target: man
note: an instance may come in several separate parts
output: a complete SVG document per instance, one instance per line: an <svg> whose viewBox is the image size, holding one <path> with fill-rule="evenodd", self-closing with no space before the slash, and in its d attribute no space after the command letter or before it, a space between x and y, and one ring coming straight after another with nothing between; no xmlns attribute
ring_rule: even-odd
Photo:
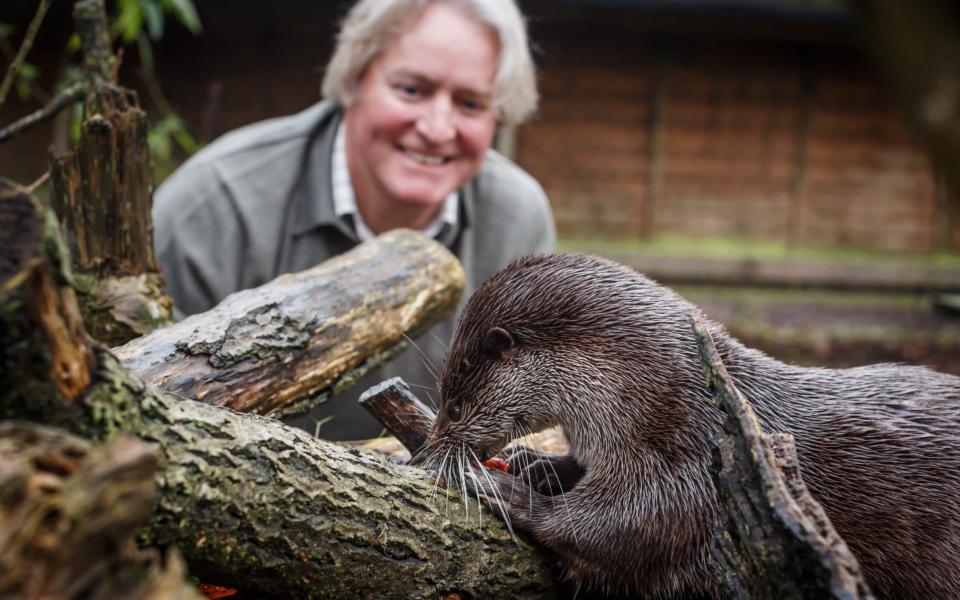
<svg viewBox="0 0 960 600"><path fill-rule="evenodd" d="M230 293L262 284L283 273L304 270L373 236L398 227L420 229L449 247L462 261L466 275L465 296L507 262L522 255L551 250L555 235L548 202L539 184L510 161L490 149L498 121L509 126L520 122L536 109L535 75L522 17L512 0L360 0L347 15L322 84L325 100L299 114L248 126L222 137L189 160L157 190L154 207L157 252L178 310L187 315L211 308ZM453 318L435 327L393 363L361 380L352 391L318 408L313 418L334 417L319 433L325 438L346 439L376 435L381 429L354 401L361 391L389 376L400 375L414 386L435 389L445 345L453 329Z"/></svg>

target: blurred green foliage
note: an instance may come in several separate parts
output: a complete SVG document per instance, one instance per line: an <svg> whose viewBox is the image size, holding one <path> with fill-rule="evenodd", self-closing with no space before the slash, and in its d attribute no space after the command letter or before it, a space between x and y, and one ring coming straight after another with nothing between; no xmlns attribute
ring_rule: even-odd
<svg viewBox="0 0 960 600"><path fill-rule="evenodd" d="M141 65L148 77L153 78L155 66L152 44L163 37L167 20L171 16L192 33L197 36L202 30L200 19L192 0L118 0L111 25L111 34L126 46L136 47ZM158 85L151 90L153 102L159 110L160 116L152 126L148 138L157 174L161 177L171 170L171 166L179 163L177 153L189 155L198 150L198 144L187 128L183 120L177 116L163 97Z"/></svg>
<svg viewBox="0 0 960 600"><path fill-rule="evenodd" d="M161 174L167 173L186 155L194 153L199 146L182 119L178 117L162 95L162 91L156 83L153 44L162 39L169 19L173 19L195 35L202 33L202 25L193 0L116 0L110 23L111 36L115 42L136 49L144 76L152 104L156 107L156 119L147 135L156 169ZM18 68L15 81L15 89L20 100L28 101L34 93L33 86L41 73L35 65L25 61ZM82 117L82 103L76 103L71 113L69 132L72 141L79 139ZM78 66L66 68L60 81L55 86L58 90L82 80L83 75ZM68 38L65 51L73 55L80 51L81 44L79 35L75 33ZM10 38L19 32L17 27L0 22L0 38Z"/></svg>
<svg viewBox="0 0 960 600"><path fill-rule="evenodd" d="M14 84L14 88L20 101L25 101L29 99L31 95L31 85L37 78L39 71L36 66L23 60L20 64L15 75ZM5 39L11 37L17 29L13 26L5 23L0 23L0 39Z"/></svg>
<svg viewBox="0 0 960 600"><path fill-rule="evenodd" d="M136 45L143 67L152 70L154 63L151 43L162 39L167 16L172 15L185 27L197 36L203 29L192 0L117 0L116 13L111 24L111 31L125 46Z"/></svg>

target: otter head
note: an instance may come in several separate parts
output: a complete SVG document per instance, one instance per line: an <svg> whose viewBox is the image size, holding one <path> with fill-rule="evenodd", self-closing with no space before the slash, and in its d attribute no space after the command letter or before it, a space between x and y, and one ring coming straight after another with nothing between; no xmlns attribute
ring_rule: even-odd
<svg viewBox="0 0 960 600"><path fill-rule="evenodd" d="M626 371L619 367L622 351L625 322L612 296L624 295L618 289L634 274L622 266L598 258L574 254L559 254L520 258L501 270L477 289L462 312L443 367L441 382L441 405L429 439L431 460L437 466L449 455L456 460L484 460L504 447L511 439L559 424L567 430L572 421L583 422L600 418L582 398L599 390L617 390L619 382L609 380Z"/></svg>
<svg viewBox="0 0 960 600"><path fill-rule="evenodd" d="M431 434L431 442L436 450L453 448L478 461L485 460L504 447L512 439L541 428L545 415L529 400L534 374L527 342L522 334L496 324L484 324L482 332L473 333L449 354L444 365L441 386L442 399L439 412Z"/></svg>

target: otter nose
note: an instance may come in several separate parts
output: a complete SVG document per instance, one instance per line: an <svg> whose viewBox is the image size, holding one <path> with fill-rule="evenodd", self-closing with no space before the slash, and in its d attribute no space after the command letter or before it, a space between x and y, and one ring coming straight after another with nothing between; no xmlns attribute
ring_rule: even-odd
<svg viewBox="0 0 960 600"><path fill-rule="evenodd" d="M439 145L453 140L456 135L455 117L451 98L441 94L424 104L423 109L416 123L416 131L430 143L435 145Z"/></svg>

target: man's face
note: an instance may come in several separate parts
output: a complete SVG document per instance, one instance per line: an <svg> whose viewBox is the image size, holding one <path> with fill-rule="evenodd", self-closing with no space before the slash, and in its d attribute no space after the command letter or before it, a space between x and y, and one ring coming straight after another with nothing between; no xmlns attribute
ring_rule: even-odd
<svg viewBox="0 0 960 600"><path fill-rule="evenodd" d="M402 204L408 210L434 214L448 194L476 175L492 140L496 123L492 97L499 48L495 33L476 22L460 9L442 2L433 2L370 63L359 83L357 99L345 110L346 144L351 176L361 208L374 206L382 210Z"/></svg>

